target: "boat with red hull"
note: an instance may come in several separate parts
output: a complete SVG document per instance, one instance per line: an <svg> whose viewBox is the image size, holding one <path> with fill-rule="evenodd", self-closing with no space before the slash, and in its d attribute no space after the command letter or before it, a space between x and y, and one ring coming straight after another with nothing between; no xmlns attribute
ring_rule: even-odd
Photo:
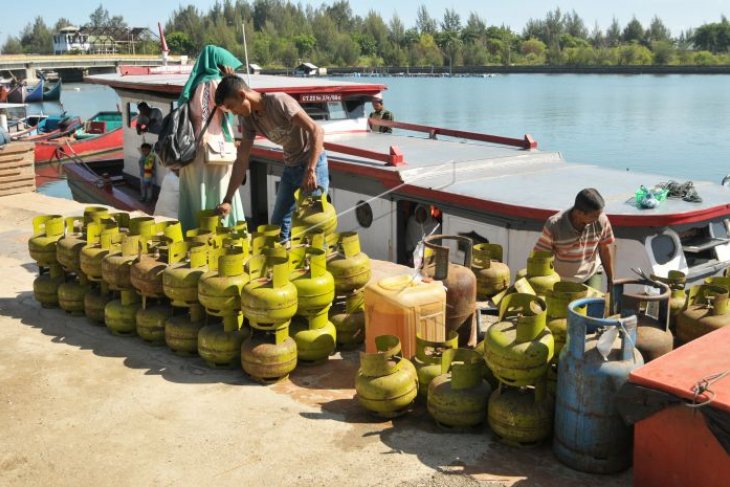
<svg viewBox="0 0 730 487"><path fill-rule="evenodd" d="M123 160L123 134L121 120L121 114L117 112L99 112L87 121L71 135L53 134L47 138L27 139L36 141L35 150L37 183L44 183L57 179L59 170L62 165L70 163L91 163L96 164L114 161L118 162Z"/></svg>

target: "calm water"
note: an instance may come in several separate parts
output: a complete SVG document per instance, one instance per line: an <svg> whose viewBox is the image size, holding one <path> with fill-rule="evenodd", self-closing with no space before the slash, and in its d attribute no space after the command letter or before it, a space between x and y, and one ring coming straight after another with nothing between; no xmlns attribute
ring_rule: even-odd
<svg viewBox="0 0 730 487"><path fill-rule="evenodd" d="M516 137L531 134L542 150L559 151L571 162L588 163L625 170L654 172L680 179L705 179L719 182L730 170L730 139L725 133L730 125L730 75L672 75L662 76L640 75L502 75L488 78L358 78L352 80L387 84L389 89L384 93L386 107L394 112L398 120ZM67 84L62 95L63 108L86 119L98 111L115 109L118 101L114 91L104 86L81 84ZM58 103L45 103L42 107L46 113L57 113L62 109ZM53 188L55 194L64 189L62 183Z"/></svg>

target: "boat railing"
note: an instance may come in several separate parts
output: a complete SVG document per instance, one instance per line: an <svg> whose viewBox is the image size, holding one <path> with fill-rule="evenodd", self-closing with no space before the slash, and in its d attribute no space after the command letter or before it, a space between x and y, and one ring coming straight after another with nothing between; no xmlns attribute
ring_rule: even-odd
<svg viewBox="0 0 730 487"><path fill-rule="evenodd" d="M522 139L465 131L401 122L370 118L368 122L371 128L380 126L394 128L419 132L428 133L429 137L435 139L439 135L499 144L517 147L524 149L537 149L537 142L527 133Z"/></svg>
<svg viewBox="0 0 730 487"><path fill-rule="evenodd" d="M384 162L388 165L395 166L405 164L405 159L401 150L396 145L391 145L388 153L381 152L358 148L345 145L328 142L324 142L324 148L329 152L335 152L364 158Z"/></svg>

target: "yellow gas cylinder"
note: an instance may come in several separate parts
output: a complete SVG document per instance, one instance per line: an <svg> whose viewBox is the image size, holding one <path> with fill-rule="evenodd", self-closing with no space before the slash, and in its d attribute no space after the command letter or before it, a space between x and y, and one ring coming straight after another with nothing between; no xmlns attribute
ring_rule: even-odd
<svg viewBox="0 0 730 487"><path fill-rule="evenodd" d="M136 332L139 337L150 345L160 346L165 344L165 325L167 320L172 314L172 310L170 306L164 302L159 301L154 304L146 303L146 307L141 307L137 309L135 316L136 328Z"/></svg>
<svg viewBox="0 0 730 487"><path fill-rule="evenodd" d="M281 232L281 228L279 225L269 224L261 224L263 225L258 225L256 229L256 233L262 236L267 237L279 239Z"/></svg>
<svg viewBox="0 0 730 487"><path fill-rule="evenodd" d="M56 250L57 254L57 259L66 272L76 272L80 270L79 263L79 256L81 249L85 244L86 236L86 226L92 222L101 223L102 219L106 219L109 215L107 209L102 207L86 207L82 216L69 217L65 219L65 235L59 239Z"/></svg>
<svg viewBox="0 0 730 487"><path fill-rule="evenodd" d="M48 266L48 270L41 273L33 282L33 290L34 298L45 308L50 308L59 306L59 298L58 291L60 287L65 281L65 275L60 265L56 264Z"/></svg>
<svg viewBox="0 0 730 487"><path fill-rule="evenodd" d="M389 418L398 416L406 412L417 396L418 386L417 373L412 363L402 356L399 337L390 335L383 335L375 338L377 352L373 353L360 353L360 367L357 373L355 386L358 402L366 409L382 417Z"/></svg>
<svg viewBox="0 0 730 487"><path fill-rule="evenodd" d="M205 326L198 332L198 353L208 366L214 368L228 368L237 367L240 361L242 343L250 335L249 327L242 327L242 314L229 314L222 317L222 323Z"/></svg>
<svg viewBox="0 0 730 487"><path fill-rule="evenodd" d="M244 220L239 220L234 224L230 227L226 227L220 226L217 229L217 233L221 233L223 228L227 228L229 232L234 233L245 234L249 234L248 227L248 222Z"/></svg>
<svg viewBox="0 0 730 487"><path fill-rule="evenodd" d="M730 324L730 304L728 300L728 288L714 284L704 284L690 288L687 303L684 309L677 317L677 338L685 343Z"/></svg>
<svg viewBox="0 0 730 487"><path fill-rule="evenodd" d="M295 193L296 206L292 218L292 226L304 227L309 230L318 229L322 231L327 235L335 233L337 228L337 216L335 208L327 199L327 196L320 186L321 195L305 195L304 192L298 189Z"/></svg>
<svg viewBox="0 0 730 487"><path fill-rule="evenodd" d="M298 301L297 314L307 316L320 313L324 309L331 305L335 296L335 282L333 276L327 269L326 253L323 249L311 247L292 249L289 255L304 254L301 260L301 267L290 271L289 280L296 286Z"/></svg>
<svg viewBox="0 0 730 487"><path fill-rule="evenodd" d="M338 295L347 294L362 288L367 284L371 276L371 270L370 259L365 253L361 251L359 239L357 232L343 232L338 235L336 243L332 249L327 262L327 270L333 275L335 282L335 290Z"/></svg>
<svg viewBox="0 0 730 487"><path fill-rule="evenodd" d="M297 350L296 343L289 335L289 324L297 309L297 290L295 285L289 281L289 265L288 258L280 254L278 249L269 249L266 254L252 257L249 262L249 266L252 280L244 286L241 297L242 309L251 326L251 337L243 342L241 349L241 362L243 370L255 380L265 384L284 379L297 366Z"/></svg>
<svg viewBox="0 0 730 487"><path fill-rule="evenodd" d="M488 365L498 380L509 385L518 386L534 384L536 380L545 375L554 352L554 343L552 335L546 326L546 306L543 299L529 294L516 293L506 296L501 302L499 308L499 320L488 328L485 340L485 356Z"/></svg>
<svg viewBox="0 0 730 487"><path fill-rule="evenodd" d="M467 428L475 426L484 422L487 412L487 405L491 389L488 383L483 378L484 358L476 350L458 349L449 349L444 351L441 360L441 373L430 382L427 395L427 407L429 413L439 425L451 428Z"/></svg>
<svg viewBox="0 0 730 487"><path fill-rule="evenodd" d="M308 247L321 248L325 250L329 249L325 233L319 228L310 230L306 227L298 226L293 226L291 230L290 241L290 248L293 249L300 247ZM330 234L336 236L339 234Z"/></svg>
<svg viewBox="0 0 730 487"><path fill-rule="evenodd" d="M223 317L222 325L216 324L205 327L198 333L198 352L210 367L224 366L229 367L239 362L242 342L247 335L247 330L241 330L242 319L241 312L241 291L243 287L249 280L249 275L244 272L244 261L248 256L248 245L243 246L225 246L224 254L219 257L218 271L205 273L201 278L198 285L200 301L210 315ZM232 239L227 239L228 244L232 243Z"/></svg>
<svg viewBox="0 0 730 487"><path fill-rule="evenodd" d="M477 279L477 296L479 300L486 300L510 287L511 281L511 275L509 267L503 263L503 250L501 245L496 244L482 243L473 246L472 259L472 263L471 268Z"/></svg>
<svg viewBox="0 0 730 487"><path fill-rule="evenodd" d="M103 258L101 266L101 273L102 279L110 285L111 289L115 290L132 287L129 281L129 268L137 255L138 249L146 243L155 233L157 227L153 217L135 217L128 220L129 227L125 233L120 226L122 232L120 245L114 245L107 255ZM125 240L133 237L136 239L133 244L129 243L130 246L124 256L122 251ZM122 271L122 280L120 283L116 273L119 267L125 267Z"/></svg>
<svg viewBox="0 0 730 487"><path fill-rule="evenodd" d="M136 312L140 306L138 294L133 289L125 289L120 292L120 298L110 301L105 308L105 322L107 327L113 334L123 336L130 336L136 334Z"/></svg>
<svg viewBox="0 0 730 487"><path fill-rule="evenodd" d="M93 324L104 325L105 315L105 307L113 298L106 282L102 281L97 284L92 286L86 293L84 297L84 312L89 321Z"/></svg>
<svg viewBox="0 0 730 487"><path fill-rule="evenodd" d="M241 348L241 364L244 371L253 379L262 384L271 384L287 378L290 372L296 368L297 362L297 349L296 342L289 335L289 322L266 325L259 322L255 327L252 322L250 337L243 341Z"/></svg>
<svg viewBox="0 0 730 487"><path fill-rule="evenodd" d="M33 235L28 241L28 247L30 256L35 260L40 268L48 267L52 265L58 265L56 250L58 240L64 236L65 224L63 217L59 215L41 215L34 217L32 222L33 226Z"/></svg>
<svg viewBox="0 0 730 487"><path fill-rule="evenodd" d="M687 300L687 295L685 290L686 280L686 275L680 271L669 271L666 278L662 278L652 275L652 280L657 280L666 284L670 287L671 292L670 303L670 322L669 326L671 331L676 334L676 323L677 317L682 311Z"/></svg>
<svg viewBox="0 0 730 487"><path fill-rule="evenodd" d="M567 326L568 306L572 301L586 297L588 294L588 287L584 284L565 281L561 281L555 283L552 289L548 290L545 295L545 301L547 308L547 326L553 335L554 345L554 360L557 364L560 352L565 344L567 335ZM580 314L585 315L586 311L585 308L577 308L575 311Z"/></svg>
<svg viewBox="0 0 730 487"><path fill-rule="evenodd" d="M166 320L164 329L165 343L169 349L177 355L186 357L198 354L198 335L200 331L205 324L203 307L199 304L195 304L189 307L189 312L184 314L174 314Z"/></svg>
<svg viewBox="0 0 730 487"><path fill-rule="evenodd" d="M272 251L269 256L258 256L260 262L262 258L266 265L262 269L261 277L251 279L243 288L241 295L241 303L244 314L252 324L284 323L290 321L296 312L298 304L296 287L289 279L289 265L287 257L277 256Z"/></svg>
<svg viewBox="0 0 730 487"><path fill-rule="evenodd" d="M130 269L130 282L143 298L159 298L164 297L163 282L163 274L169 265L174 264L178 262L185 257L185 249L178 247L171 247L171 241L165 237L154 237L148 241L146 251L140 252Z"/></svg>
<svg viewBox="0 0 730 487"><path fill-rule="evenodd" d="M341 350L351 350L356 348L365 341L365 332L364 292L355 292L347 295L344 301L339 301L330 308L329 317L336 330L337 347Z"/></svg>
<svg viewBox="0 0 730 487"><path fill-rule="evenodd" d="M416 338L416 355L413 359L413 363L417 371L419 386L418 394L421 398L426 399L429 385L434 378L442 374L442 355L446 350L458 348L458 334L454 331L448 331L447 340L443 342L437 342L424 339L417 335Z"/></svg>
<svg viewBox="0 0 730 487"><path fill-rule="evenodd" d="M205 231L209 231L215 233L220 225L221 221L221 217L215 209L208 209L206 210L200 210L198 213L198 229Z"/></svg>
<svg viewBox="0 0 730 487"><path fill-rule="evenodd" d="M191 241L175 242L169 245L174 253L185 253L187 258L169 266L163 271L163 291L166 297L170 299L172 306L185 307L198 303L198 292L199 280L207 272L208 247L206 243Z"/></svg>
<svg viewBox="0 0 730 487"><path fill-rule="evenodd" d="M88 282L82 275L79 282L74 279L64 282L58 286L58 304L60 308L69 313L80 316L84 314L84 299L89 287Z"/></svg>
<svg viewBox="0 0 730 487"><path fill-rule="evenodd" d="M554 284L553 289L546 292L545 299L547 307L547 326L553 335L554 345L554 353L547 374L547 392L553 398L556 390L558 364L560 352L566 343L567 333L567 323L568 305L574 300L583 298L588 296L588 287L584 284L565 281L559 281ZM578 314L585 315L586 311L585 306L574 310Z"/></svg>
<svg viewBox="0 0 730 487"><path fill-rule="evenodd" d="M298 358L300 363L318 363L326 360L336 349L336 330L334 326L329 320L328 312L335 295L335 286L333 276L327 270L326 252L321 248L310 247L306 248L299 247L291 250L290 255L290 262L295 261L300 262L301 267L290 272L289 279L296 286L298 299L297 314L304 319L293 321L290 330L290 336L297 342Z"/></svg>
<svg viewBox="0 0 730 487"><path fill-rule="evenodd" d="M130 272L131 268L138 256L140 246L143 245L140 235L123 235L119 252L110 253L103 258L102 263L102 280L108 284L110 289L116 291L133 288L130 279Z"/></svg>
<svg viewBox="0 0 730 487"><path fill-rule="evenodd" d="M86 245L86 228L82 227L83 217L69 217L65 219L65 234L57 241L56 252L57 261L61 265L65 272L80 272L80 266L79 262L81 249Z"/></svg>
<svg viewBox="0 0 730 487"><path fill-rule="evenodd" d="M102 262L104 258L111 253L116 251L115 247L120 248L120 244L122 235L116 222L108 219L101 223L92 223L87 226L87 236L86 245L81 249L79 261L80 269L91 282L98 282L102 280Z"/></svg>
<svg viewBox="0 0 730 487"><path fill-rule="evenodd" d="M245 284L249 281L249 277L244 271L244 262L247 257L245 250L239 247L229 247L224 250L225 253L218 258L218 269L214 271L209 271L199 277L198 286L198 299L208 314L215 316L222 316L241 313L241 292Z"/></svg>
<svg viewBox="0 0 730 487"><path fill-rule="evenodd" d="M527 261L526 276L528 282L539 297L544 297L547 291L553 288L554 284L560 281L560 277L554 269L554 256L551 252L539 251L531 252L531 254Z"/></svg>
<svg viewBox="0 0 730 487"><path fill-rule="evenodd" d="M488 407L488 420L490 428L505 443L513 446L524 447L530 447L538 445L551 435L554 411L554 402L546 392L546 380L538 380L536 386L512 387L502 384L490 395Z"/></svg>
<svg viewBox="0 0 730 487"><path fill-rule="evenodd" d="M331 354L336 350L336 329L329 319L328 313L329 307L325 307L319 314L307 316L296 315L293 319L290 326L290 335L296 343L297 347L298 363L303 364L318 364L326 362Z"/></svg>

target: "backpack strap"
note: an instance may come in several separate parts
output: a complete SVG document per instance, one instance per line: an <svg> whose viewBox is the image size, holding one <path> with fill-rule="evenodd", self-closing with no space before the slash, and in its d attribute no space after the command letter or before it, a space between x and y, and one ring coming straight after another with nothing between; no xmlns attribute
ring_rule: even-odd
<svg viewBox="0 0 730 487"><path fill-rule="evenodd" d="M207 130L218 108L217 104L211 112L206 122L198 136L195 141L196 145L196 147L198 147L201 141L203 136Z"/></svg>

